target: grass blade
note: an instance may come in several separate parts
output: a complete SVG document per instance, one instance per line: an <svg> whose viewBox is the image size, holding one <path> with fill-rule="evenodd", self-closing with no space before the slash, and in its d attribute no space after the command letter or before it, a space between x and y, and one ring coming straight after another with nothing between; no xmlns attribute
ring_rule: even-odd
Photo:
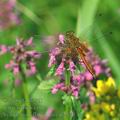
<svg viewBox="0 0 120 120"><path fill-rule="evenodd" d="M97 9L98 4L100 0L84 0L82 7L79 9L78 13L78 17L76 30L76 34L79 38L81 32L83 32L81 31L88 27L92 25L94 21L94 19Z"/></svg>
<svg viewBox="0 0 120 120"><path fill-rule="evenodd" d="M103 34L99 28L97 26L96 29L96 37L99 38L101 37L101 39L95 39L97 40L99 44L102 49L103 53L108 59L111 66L113 70L113 72L116 76L117 80L116 83L117 81L118 85L120 84L119 79L120 81L120 66L119 62L116 57L112 50L111 46L108 44Z"/></svg>

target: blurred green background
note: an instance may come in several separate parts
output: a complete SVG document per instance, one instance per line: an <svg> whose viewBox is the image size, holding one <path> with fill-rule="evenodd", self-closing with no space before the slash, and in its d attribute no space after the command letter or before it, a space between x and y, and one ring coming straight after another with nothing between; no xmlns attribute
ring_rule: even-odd
<svg viewBox="0 0 120 120"><path fill-rule="evenodd" d="M88 41L94 49L96 53L98 53L101 58L107 59L113 73L113 75L119 86L120 82L120 36L119 38L120 30L120 0L28 0L18 0L16 6L15 10L19 15L21 21L20 25L15 26L5 30L0 30L0 43L8 45L15 43L15 39L18 37L23 37L21 38L27 39L32 36L36 45L36 49L43 52L45 49L42 43L42 37L45 36L54 35L60 33L64 33L70 30L74 31L78 37L82 38L81 40ZM50 91L39 89L40 88L45 88L48 84L48 87L53 85L53 83L44 80L38 88L34 93L33 98L39 98L43 97L44 98L43 102L38 103L44 109L39 111L44 113L48 106L58 109L57 105L60 105L62 102L60 95L50 95ZM4 70L4 63L8 63L10 56L6 55L1 57L0 62L0 94L2 95L9 96L12 91L12 87L13 87L11 82L6 86L4 82L7 78L5 78L9 76L9 72ZM47 68L48 60L48 55L49 54L45 53L39 62L38 68L41 75L43 80L44 79L49 69ZM33 77L29 81L29 88L31 92L37 84L37 81ZM0 100L0 112L8 106L9 102L4 104ZM59 108L58 112L63 109Z"/></svg>

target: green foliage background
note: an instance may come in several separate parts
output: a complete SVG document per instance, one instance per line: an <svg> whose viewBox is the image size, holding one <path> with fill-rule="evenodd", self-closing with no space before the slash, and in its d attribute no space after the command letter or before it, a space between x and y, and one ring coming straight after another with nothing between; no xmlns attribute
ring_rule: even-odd
<svg viewBox="0 0 120 120"><path fill-rule="evenodd" d="M113 75L115 79L118 84L116 85L120 85L120 40L119 34L120 26L120 0L28 0L17 0L16 11L20 14L21 24L0 32L0 43L8 45L15 43L16 37L21 37L27 39L32 36L37 46L36 47L40 52L45 50L42 44L42 37L44 36L53 35L57 33L64 33L69 30L76 32L76 35L84 39L80 39L82 40L88 41L95 50L99 55L101 57L107 59L109 64L112 69ZM47 68L48 60L48 55L46 52L41 59L41 61L38 61L39 65L38 66L39 72L42 77L42 81L39 85L35 77L29 79L29 89L30 93L36 86L36 88L32 96L33 99L37 101L34 102L43 109L38 109L38 113L44 114L44 113L48 107L53 107L57 111L55 114L61 113L62 109L62 105L61 92L57 95L51 95L49 89L56 82L53 78L52 82L45 80L46 73L50 70ZM4 64L8 62L10 57L9 55L3 55L0 60L0 95L4 96L8 96L7 102L1 98L0 101L0 111L5 111L10 112L6 109L11 102L12 102L10 96L13 91L12 81L9 81L7 86L4 85L4 81L10 76L8 72L4 68ZM61 120L61 117L55 117L51 119ZM38 103L38 99L43 101ZM4 120L6 119L8 118L4 118Z"/></svg>

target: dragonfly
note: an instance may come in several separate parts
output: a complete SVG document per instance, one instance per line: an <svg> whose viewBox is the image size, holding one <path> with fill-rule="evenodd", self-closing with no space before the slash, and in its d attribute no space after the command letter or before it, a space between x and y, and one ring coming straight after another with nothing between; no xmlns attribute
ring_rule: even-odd
<svg viewBox="0 0 120 120"><path fill-rule="evenodd" d="M67 31L69 32L66 32L64 44L63 48L63 52L66 53L66 54L71 56L72 58L80 56L80 58L84 64L87 70L91 73L94 78L96 78L95 72L92 66L86 58L87 51L88 53L89 51L89 47L87 46L85 42L81 42L79 38L78 38L73 34L75 33L71 31Z"/></svg>

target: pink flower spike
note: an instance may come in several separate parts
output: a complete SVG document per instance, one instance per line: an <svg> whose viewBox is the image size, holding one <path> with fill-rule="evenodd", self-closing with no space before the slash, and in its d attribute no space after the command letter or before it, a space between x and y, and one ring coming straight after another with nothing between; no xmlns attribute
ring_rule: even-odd
<svg viewBox="0 0 120 120"><path fill-rule="evenodd" d="M59 40L63 45L64 43L64 35L60 34L59 36Z"/></svg>

